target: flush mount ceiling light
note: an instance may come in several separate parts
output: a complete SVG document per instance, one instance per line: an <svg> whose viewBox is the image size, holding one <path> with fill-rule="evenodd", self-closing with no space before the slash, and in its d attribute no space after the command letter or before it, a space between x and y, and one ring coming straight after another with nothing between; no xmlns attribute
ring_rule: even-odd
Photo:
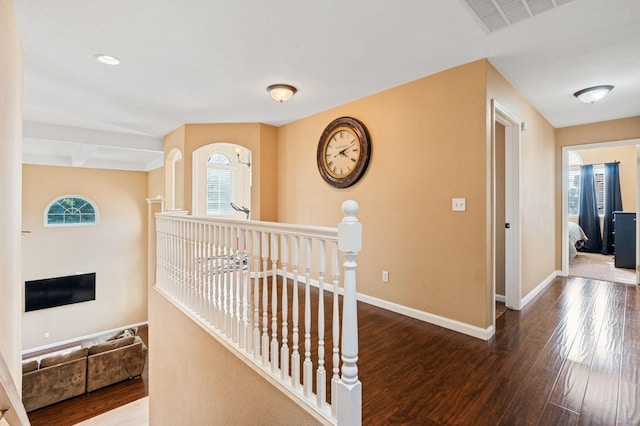
<svg viewBox="0 0 640 426"><path fill-rule="evenodd" d="M588 103L593 104L601 100L609 94L609 92L615 87L612 85L601 85L580 90L574 93L574 96L584 103Z"/></svg>
<svg viewBox="0 0 640 426"><path fill-rule="evenodd" d="M290 85L284 84L276 84L268 86L267 90L273 99L281 103L283 103L287 101L297 92L296 88Z"/></svg>
<svg viewBox="0 0 640 426"><path fill-rule="evenodd" d="M116 57L108 55L102 54L96 54L95 56L94 54L94 59L104 64L109 65L116 65L120 64L120 60Z"/></svg>

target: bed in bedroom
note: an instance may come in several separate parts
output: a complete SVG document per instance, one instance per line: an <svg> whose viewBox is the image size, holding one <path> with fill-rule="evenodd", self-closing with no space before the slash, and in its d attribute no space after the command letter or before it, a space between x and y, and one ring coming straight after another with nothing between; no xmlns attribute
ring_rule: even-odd
<svg viewBox="0 0 640 426"><path fill-rule="evenodd" d="M568 230L569 242L569 259L572 260L577 254L577 250L583 247L585 243L588 239L583 230L577 223L569 222Z"/></svg>

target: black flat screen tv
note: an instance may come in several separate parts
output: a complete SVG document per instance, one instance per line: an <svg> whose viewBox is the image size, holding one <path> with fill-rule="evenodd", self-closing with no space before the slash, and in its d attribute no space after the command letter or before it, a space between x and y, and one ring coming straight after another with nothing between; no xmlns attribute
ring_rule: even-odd
<svg viewBox="0 0 640 426"><path fill-rule="evenodd" d="M95 300L95 285L96 273L87 273L68 276L34 280L25 282L25 312L55 307L88 301Z"/></svg>

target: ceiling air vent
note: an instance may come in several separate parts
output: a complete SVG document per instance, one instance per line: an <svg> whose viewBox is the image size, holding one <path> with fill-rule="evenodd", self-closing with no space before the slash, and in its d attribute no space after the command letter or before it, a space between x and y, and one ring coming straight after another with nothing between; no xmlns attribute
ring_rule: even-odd
<svg viewBox="0 0 640 426"><path fill-rule="evenodd" d="M569 3L574 0L461 0L463 4L467 6L478 21L483 30L488 34L496 31L546 11L563 5Z"/></svg>

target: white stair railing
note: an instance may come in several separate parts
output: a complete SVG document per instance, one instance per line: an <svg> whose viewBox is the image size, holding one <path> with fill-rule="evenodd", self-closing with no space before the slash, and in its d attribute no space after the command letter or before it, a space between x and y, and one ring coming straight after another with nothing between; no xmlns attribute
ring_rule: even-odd
<svg viewBox="0 0 640 426"><path fill-rule="evenodd" d="M337 228L329 228L264 222L231 220L162 213L156 215L156 289L194 319L235 348L239 354L280 385L289 390L307 410L326 422L341 425L361 425L361 386L357 370L358 348L356 294L356 257L361 248L362 228L356 217L358 206L355 201L346 201L342 206L345 217ZM344 255L342 329L339 314L340 267L339 252ZM325 292L332 292L332 310L325 309ZM331 339L331 352L325 349L328 344L324 339ZM331 369L332 376L327 376L327 368ZM305 295L299 299L299 291Z"/></svg>

